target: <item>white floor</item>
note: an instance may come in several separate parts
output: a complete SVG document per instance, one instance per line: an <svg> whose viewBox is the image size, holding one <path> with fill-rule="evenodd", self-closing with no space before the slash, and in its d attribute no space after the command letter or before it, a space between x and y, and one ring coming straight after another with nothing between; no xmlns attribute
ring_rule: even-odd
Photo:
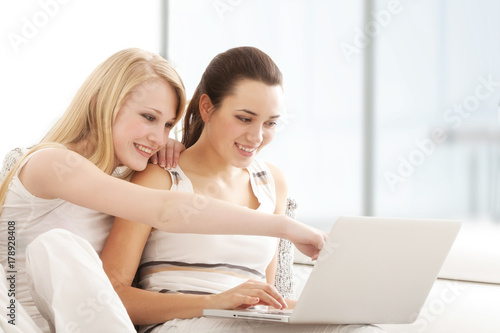
<svg viewBox="0 0 500 333"><path fill-rule="evenodd" d="M465 282L439 279L435 284L418 318L413 324L407 325L379 325L389 333L500 333L500 285L496 284L489 284L470 282Z"/></svg>

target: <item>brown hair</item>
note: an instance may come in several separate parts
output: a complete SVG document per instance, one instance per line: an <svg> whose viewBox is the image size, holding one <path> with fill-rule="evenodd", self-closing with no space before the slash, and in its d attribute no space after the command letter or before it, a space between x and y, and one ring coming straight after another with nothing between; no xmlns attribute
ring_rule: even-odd
<svg viewBox="0 0 500 333"><path fill-rule="evenodd" d="M236 47L217 55L210 63L203 74L199 84L194 93L193 97L188 105L184 121L182 142L187 149L194 144L199 138L204 128L204 124L199 111L199 104L201 96L205 94L209 97L215 110L219 108L225 97L232 94L236 85L241 81L246 79L253 80L272 86L278 85L282 87L282 74L277 66L269 56L260 50L254 47Z"/></svg>

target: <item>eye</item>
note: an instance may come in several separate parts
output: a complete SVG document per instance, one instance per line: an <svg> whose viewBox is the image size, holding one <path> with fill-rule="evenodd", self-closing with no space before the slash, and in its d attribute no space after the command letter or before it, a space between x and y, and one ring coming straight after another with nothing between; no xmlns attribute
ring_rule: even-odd
<svg viewBox="0 0 500 333"><path fill-rule="evenodd" d="M165 124L165 127L168 129L172 129L174 126L175 125L171 122L169 122Z"/></svg>
<svg viewBox="0 0 500 333"><path fill-rule="evenodd" d="M235 117L244 123L248 123L251 122L251 118L249 118L241 116L237 116Z"/></svg>
<svg viewBox="0 0 500 333"><path fill-rule="evenodd" d="M153 116L149 114L142 114L143 117L148 121L153 122L156 118Z"/></svg>
<svg viewBox="0 0 500 333"><path fill-rule="evenodd" d="M277 122L275 121L271 121L264 123L267 124L265 125L271 128L275 127L276 125L277 127Z"/></svg>

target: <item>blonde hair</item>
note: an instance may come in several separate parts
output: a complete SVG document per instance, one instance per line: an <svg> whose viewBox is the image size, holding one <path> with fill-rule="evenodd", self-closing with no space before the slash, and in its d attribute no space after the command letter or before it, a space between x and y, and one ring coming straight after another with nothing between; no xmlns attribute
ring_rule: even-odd
<svg viewBox="0 0 500 333"><path fill-rule="evenodd" d="M62 147L66 144L76 144L85 140L89 145L87 149L89 154L87 158L104 172L110 174L114 171L115 162L115 155L112 134L112 125L118 112L128 97L132 97L133 90L140 84L157 79L163 79L174 88L178 101L176 111L176 122L182 117L186 105L185 90L182 80L170 63L156 54L135 48L123 50L114 54L101 64L93 71L80 88L66 111L38 145L33 147L21 158L7 175L0 186L0 205L4 205L8 185L26 156L40 149L51 147ZM121 175L126 178L133 171L129 170Z"/></svg>

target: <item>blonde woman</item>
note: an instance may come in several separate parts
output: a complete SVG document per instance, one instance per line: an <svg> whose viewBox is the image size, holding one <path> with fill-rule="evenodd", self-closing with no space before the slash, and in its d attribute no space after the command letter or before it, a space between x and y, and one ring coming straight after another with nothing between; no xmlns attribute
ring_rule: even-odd
<svg viewBox="0 0 500 333"><path fill-rule="evenodd" d="M381 332L373 326L252 324L245 321L201 317L203 309L212 308L225 309L246 308L257 305L266 305L279 309L292 308L295 302L284 299L273 286L276 269L277 240L272 238L250 236L173 234L121 218L116 218L101 257L105 269L134 323L142 325L140 333L176 331L189 332L367 332ZM265 213L284 214L287 195L286 179L279 169L258 159L258 152L272 142L277 122L283 111L282 75L279 69L269 56L256 48L241 47L229 50L216 56L207 67L187 109L184 126L183 142L187 149L180 157L179 166L167 172L157 166L149 165L144 172L136 173L131 181L142 185L184 193L194 193L206 195ZM142 290L131 286L138 267ZM201 223L205 217L195 216Z"/></svg>
<svg viewBox="0 0 500 333"><path fill-rule="evenodd" d="M0 187L0 263L7 272L14 272L16 284L15 297L42 330L94 332L123 332L135 330L125 310L103 271L97 256L101 251L112 223L112 216L143 223L160 230L171 232L263 235L287 238L306 254L316 257L324 242L324 235L320 232L283 216L255 212L222 201L186 193L149 189L126 181L134 171L144 170L151 156L165 145L170 130L181 117L185 106L185 94L181 79L169 63L157 55L138 49L128 49L115 54L96 68L79 90L66 112L40 143L31 149L8 174Z"/></svg>

